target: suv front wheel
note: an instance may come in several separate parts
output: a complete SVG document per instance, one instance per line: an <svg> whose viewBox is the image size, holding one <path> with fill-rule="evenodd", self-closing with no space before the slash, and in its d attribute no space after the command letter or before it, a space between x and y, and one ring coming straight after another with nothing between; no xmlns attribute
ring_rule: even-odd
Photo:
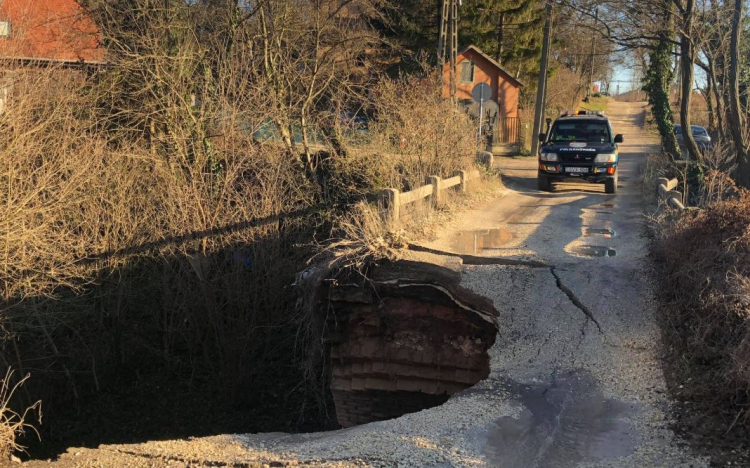
<svg viewBox="0 0 750 468"><path fill-rule="evenodd" d="M617 190L618 178L618 177L617 173L614 177L605 181L605 192L608 194L615 194Z"/></svg>
<svg viewBox="0 0 750 468"><path fill-rule="evenodd" d="M546 192L550 192L551 190L551 182L549 178L543 175L539 174L537 179L538 183L538 190Z"/></svg>

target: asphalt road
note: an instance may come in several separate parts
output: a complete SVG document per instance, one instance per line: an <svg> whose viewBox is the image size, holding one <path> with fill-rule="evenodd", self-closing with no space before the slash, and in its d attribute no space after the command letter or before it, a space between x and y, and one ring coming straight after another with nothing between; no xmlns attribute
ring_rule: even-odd
<svg viewBox="0 0 750 468"><path fill-rule="evenodd" d="M550 269L467 268L465 283L478 292L492 298L501 314L501 331L493 352L492 379L512 389L509 397L523 408L519 418L502 418L488 435L482 454L487 466L522 467L632 466L700 466L707 461L695 459L678 441L670 429L666 410L669 406L660 359L660 336L655 317L658 312L650 274L644 225L642 172L648 154L658 150L658 140L649 136L643 127L645 103L610 103L609 113L615 132L625 134L626 142L621 145L620 181L617 195L605 195L603 185L556 183L552 194L536 191L536 160L532 158L503 158L496 162L509 189L505 196L464 216L429 247L473 255L535 259L550 264Z"/></svg>
<svg viewBox="0 0 750 468"><path fill-rule="evenodd" d="M499 158L508 191L455 219L429 247L446 251L493 257L540 260L550 267L464 266L464 285L492 299L500 313L500 332L491 353L491 377L438 407L395 419L327 433L293 435L271 434L225 436L187 441L155 442L133 446L108 446L97 451L79 450L63 456L62 466L345 466L564 468L571 467L706 467L709 461L695 457L673 434L668 416L670 406L660 360L660 336L655 317L658 312L646 251L641 174L647 153L657 148L642 128L645 103L610 103L609 114L616 132L625 134L626 143L621 146L620 186L617 195L605 195L603 185L556 185L553 194L536 191L536 160L532 158Z"/></svg>

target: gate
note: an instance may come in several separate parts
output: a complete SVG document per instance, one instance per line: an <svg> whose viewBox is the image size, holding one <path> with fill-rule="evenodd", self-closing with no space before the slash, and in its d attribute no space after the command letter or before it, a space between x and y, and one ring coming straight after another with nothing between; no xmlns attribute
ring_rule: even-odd
<svg viewBox="0 0 750 468"><path fill-rule="evenodd" d="M518 144L521 142L520 133L520 118L516 117L507 117L499 119L499 143L512 144Z"/></svg>

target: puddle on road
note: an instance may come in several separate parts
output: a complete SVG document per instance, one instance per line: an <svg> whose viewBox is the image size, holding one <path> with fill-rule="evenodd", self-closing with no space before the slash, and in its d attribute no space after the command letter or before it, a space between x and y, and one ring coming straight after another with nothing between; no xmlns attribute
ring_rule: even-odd
<svg viewBox="0 0 750 468"><path fill-rule="evenodd" d="M601 207L606 208L615 208L616 206L615 204L611 203L603 203L598 205Z"/></svg>
<svg viewBox="0 0 750 468"><path fill-rule="evenodd" d="M587 373L575 371L550 383L529 385L522 385L509 380L505 386L511 397L524 406L518 417L505 417L498 420L490 431L483 453L488 465L512 468L574 467L583 464L596 464L630 455L635 451L639 437L630 422L638 413L638 407L605 397L597 387L595 379Z"/></svg>
<svg viewBox="0 0 750 468"><path fill-rule="evenodd" d="M509 231L505 229L489 229L485 230L464 231L457 234L451 241L451 250L456 253L465 254L477 255L483 252L509 243L514 239L514 235Z"/></svg>
<svg viewBox="0 0 750 468"><path fill-rule="evenodd" d="M580 246L576 246L571 248L571 252L576 254L594 257L612 257L616 256L616 250L613 248L602 246L582 245Z"/></svg>
<svg viewBox="0 0 750 468"><path fill-rule="evenodd" d="M584 237L593 237L612 238L616 237L616 233L613 229L605 228L584 228Z"/></svg>

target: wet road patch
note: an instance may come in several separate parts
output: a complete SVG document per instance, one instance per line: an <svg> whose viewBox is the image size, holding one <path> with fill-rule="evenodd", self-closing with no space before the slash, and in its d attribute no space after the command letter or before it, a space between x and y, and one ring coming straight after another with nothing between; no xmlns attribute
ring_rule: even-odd
<svg viewBox="0 0 750 468"><path fill-rule="evenodd" d="M478 255L485 251L505 245L509 243L514 239L514 235L510 231L501 228L499 229L493 229L466 231L462 231L455 235L451 241L451 250L457 253Z"/></svg>
<svg viewBox="0 0 750 468"><path fill-rule="evenodd" d="M595 237L612 238L616 237L616 233L613 229L605 228L584 228L584 237Z"/></svg>
<svg viewBox="0 0 750 468"><path fill-rule="evenodd" d="M549 383L526 385L511 381L502 382L511 400L515 400L523 407L518 417L504 417L497 421L489 432L483 454L489 466L501 466L511 468L557 467L562 468L601 463L630 455L635 451L639 438L630 421L638 414L638 407L604 396L592 376L584 372L572 372Z"/></svg>
<svg viewBox="0 0 750 468"><path fill-rule="evenodd" d="M614 248L603 246L582 245L571 248L571 252L576 254L593 257L612 257L616 256L616 251Z"/></svg>

